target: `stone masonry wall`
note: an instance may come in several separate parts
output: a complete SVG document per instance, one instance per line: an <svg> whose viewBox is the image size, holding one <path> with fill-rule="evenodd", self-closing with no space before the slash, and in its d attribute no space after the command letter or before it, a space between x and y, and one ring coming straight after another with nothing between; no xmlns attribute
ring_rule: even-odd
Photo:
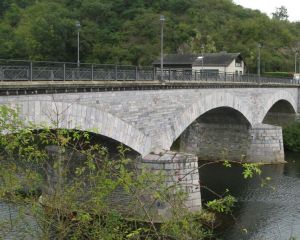
<svg viewBox="0 0 300 240"><path fill-rule="evenodd" d="M284 149L283 144L282 129L281 127L264 124L259 124L255 126L250 130L251 142L247 154L247 160L251 162L276 163L281 163L285 162L284 157Z"/></svg>
<svg viewBox="0 0 300 240"><path fill-rule="evenodd" d="M175 185L186 193L188 197L187 198L184 204L191 211L196 211L201 210L201 200L200 185L198 169L198 160L196 156L192 154L174 152L161 150L163 151L152 153L148 155L143 158L140 158L137 164L137 169L142 169L144 168L155 173L161 172L165 178L165 182L166 186ZM157 202L154 210L159 218L167 218L171 216L170 206L166 203Z"/></svg>
<svg viewBox="0 0 300 240"><path fill-rule="evenodd" d="M224 124L211 124L195 122L185 131L181 137L180 144L180 151L185 152L193 153L197 155L200 160L211 160L211 161L228 159L233 161L237 161L241 160L243 155L244 157L247 153L247 150L250 143L249 132L248 128L244 125Z"/></svg>
<svg viewBox="0 0 300 240"><path fill-rule="evenodd" d="M205 124L196 122L189 127L183 134L180 140L180 151L196 154L200 160L218 160L227 159L231 161L236 161L245 160L249 162L276 163L284 163L284 153L282 131L281 127L264 124L258 124L249 129L245 126L241 125L217 124Z"/></svg>
<svg viewBox="0 0 300 240"><path fill-rule="evenodd" d="M51 94L8 96L2 96L0 99L0 104L12 105L20 108L20 112L22 116L38 124L42 122L49 123L48 115L56 109L55 105L60 106L66 122L65 126L68 128L74 128L74 126L79 126L83 129L91 129L95 128L98 133L124 143L144 155L146 155L152 151L162 149L170 149L173 143L191 123L211 109L219 107L229 107L239 112L244 115L251 125L262 122L264 117L269 110L278 100L283 99L291 103L295 110L298 106L298 88L212 88L210 89L178 89L156 90L95 92L81 93Z"/></svg>

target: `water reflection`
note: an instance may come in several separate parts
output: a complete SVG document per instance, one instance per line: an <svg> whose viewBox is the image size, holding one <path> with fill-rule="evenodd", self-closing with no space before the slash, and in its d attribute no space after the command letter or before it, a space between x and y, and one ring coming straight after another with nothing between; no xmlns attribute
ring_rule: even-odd
<svg viewBox="0 0 300 240"><path fill-rule="evenodd" d="M263 178L268 176L272 178L268 187L261 187L261 179L257 177L250 180L244 180L241 174L241 168L236 166L226 170L222 165L212 165L200 171L201 179L201 184L206 184L217 192L222 194L226 189L230 189L232 194L238 198L239 203L235 210L236 221L230 224L222 235L223 238L228 240L237 239L273 239L288 239L293 236L294 237L300 238L300 155L287 153L286 159L289 163L278 165L268 165L263 167ZM215 197L206 191L202 191L202 197L206 200ZM247 229L247 235L246 231L241 229Z"/></svg>

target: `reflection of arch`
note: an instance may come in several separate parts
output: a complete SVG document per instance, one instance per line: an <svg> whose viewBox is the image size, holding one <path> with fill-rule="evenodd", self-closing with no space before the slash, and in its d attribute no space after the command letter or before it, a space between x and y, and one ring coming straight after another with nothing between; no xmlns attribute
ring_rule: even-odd
<svg viewBox="0 0 300 240"><path fill-rule="evenodd" d="M233 95L229 93L216 93L201 98L193 104L182 113L178 114L175 120L174 132L169 134L173 137L171 137L165 147L166 148L170 148L172 144L182 133L187 127L202 115L210 110L222 107L226 107L231 108L241 113L247 120L251 126L253 121L252 120L252 114L247 104L242 102L238 98Z"/></svg>
<svg viewBox="0 0 300 240"><path fill-rule="evenodd" d="M73 129L75 128L79 130L88 131L103 135L110 138L118 141L130 147L141 154L144 155L149 153L150 145L151 143L150 138L140 131L122 120L108 113L95 108L82 105L75 103L74 104L68 103L44 101L30 101L16 105L20 110L20 116L23 118L36 124L42 124L53 125L53 123L58 122L58 124L54 126L60 128Z"/></svg>
<svg viewBox="0 0 300 240"><path fill-rule="evenodd" d="M264 119L270 110L276 103L280 101L284 101L288 103L292 106L294 112L296 113L297 111L297 105L296 101L292 96L291 94L286 91L279 91L275 94L274 94L268 98L267 102L263 106L263 110L262 115L258 116L259 118L257 122L263 122Z"/></svg>

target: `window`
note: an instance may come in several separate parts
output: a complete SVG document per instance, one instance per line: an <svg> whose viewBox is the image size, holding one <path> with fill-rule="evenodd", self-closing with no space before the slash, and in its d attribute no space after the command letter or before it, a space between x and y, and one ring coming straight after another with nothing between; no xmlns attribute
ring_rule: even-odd
<svg viewBox="0 0 300 240"><path fill-rule="evenodd" d="M242 67L242 62L236 62L235 65L237 67Z"/></svg>
<svg viewBox="0 0 300 240"><path fill-rule="evenodd" d="M203 72L204 75L207 76L213 77L218 76L219 72L219 70L217 69L204 69Z"/></svg>

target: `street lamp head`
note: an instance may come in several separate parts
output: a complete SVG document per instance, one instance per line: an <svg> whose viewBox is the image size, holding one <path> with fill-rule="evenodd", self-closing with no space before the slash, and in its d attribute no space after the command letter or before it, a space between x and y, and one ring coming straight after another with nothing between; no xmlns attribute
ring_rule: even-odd
<svg viewBox="0 0 300 240"><path fill-rule="evenodd" d="M76 28L78 28L78 30L81 26L80 22L78 21L77 20L75 24Z"/></svg>
<svg viewBox="0 0 300 240"><path fill-rule="evenodd" d="M164 15L161 15L160 17L160 21L162 24L165 20L165 19Z"/></svg>
<svg viewBox="0 0 300 240"><path fill-rule="evenodd" d="M259 48L263 47L262 46L259 42L258 47Z"/></svg>

